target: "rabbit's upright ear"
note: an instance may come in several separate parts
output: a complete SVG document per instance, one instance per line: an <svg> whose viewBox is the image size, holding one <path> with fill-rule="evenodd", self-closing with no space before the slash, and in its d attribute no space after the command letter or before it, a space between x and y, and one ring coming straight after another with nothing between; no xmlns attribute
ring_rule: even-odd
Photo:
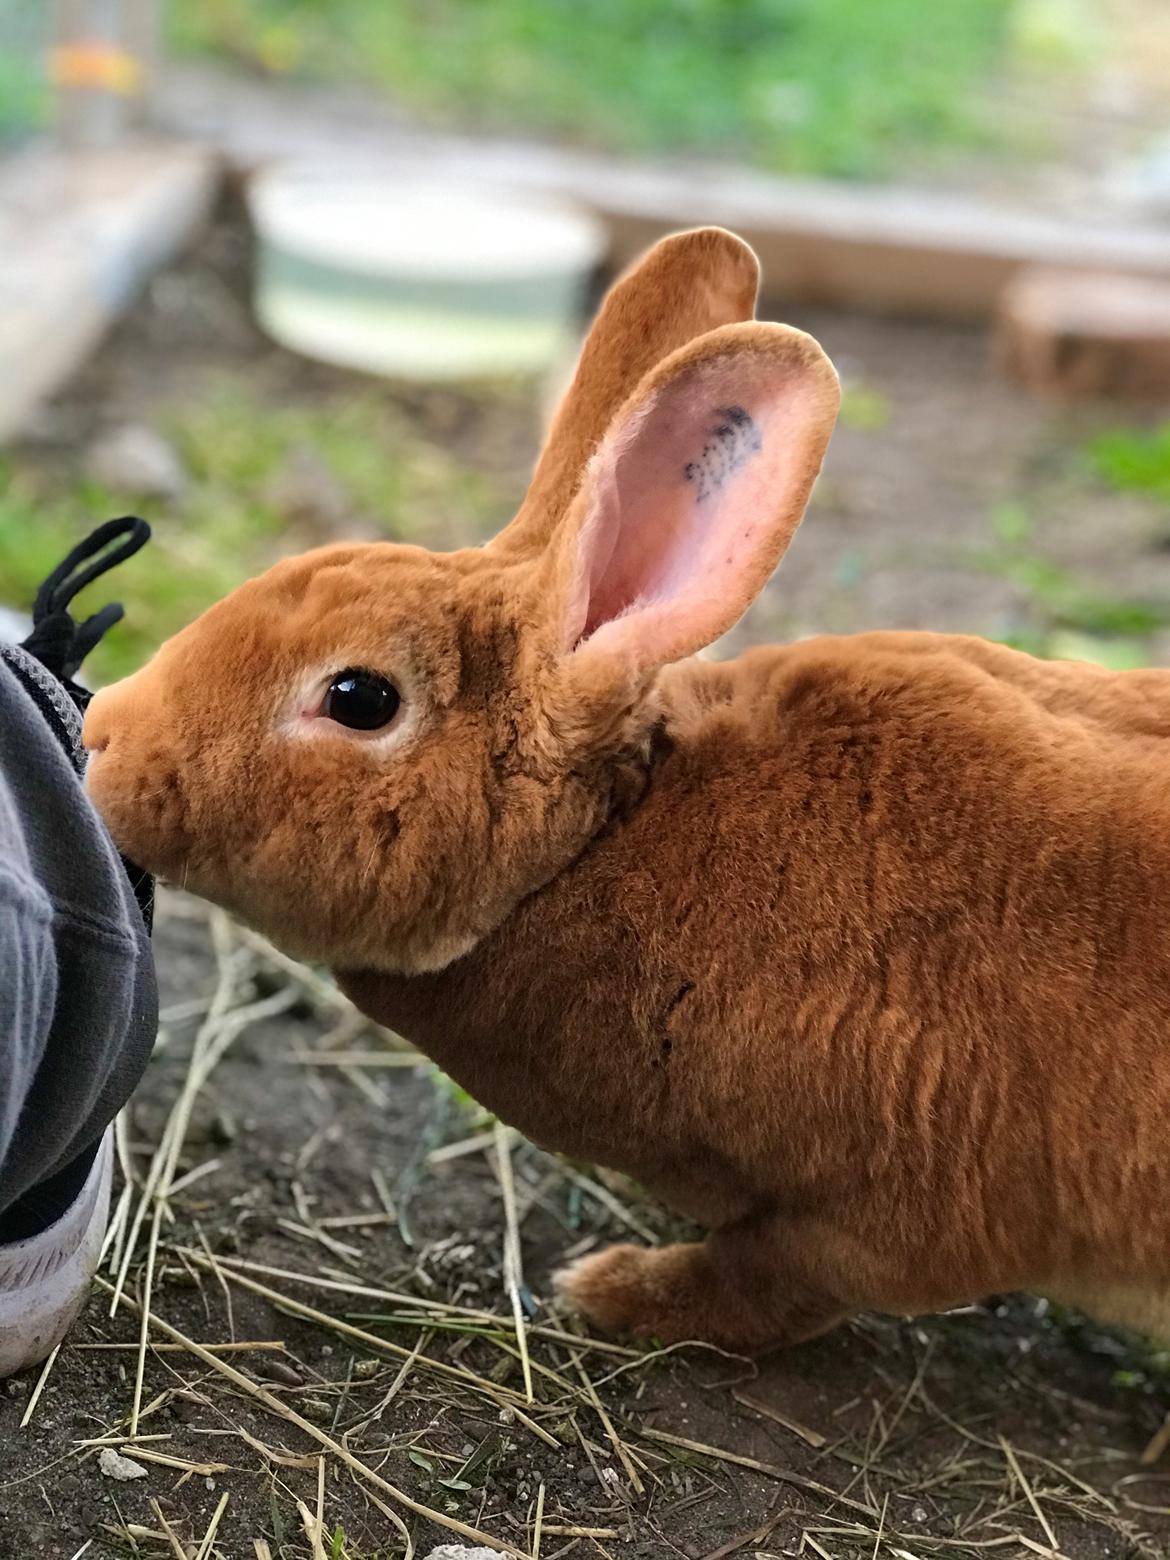
<svg viewBox="0 0 1170 1560"><path fill-rule="evenodd" d="M639 675L705 647L733 626L764 585L799 524L831 436L839 403L838 376L814 339L790 327L752 322L722 327L681 349L651 372L620 410L588 467L583 482L549 557L549 599L559 613L560 648L576 665Z"/></svg>
<svg viewBox="0 0 1170 1560"><path fill-rule="evenodd" d="M541 551L557 529L582 478L586 464L616 413L646 374L674 351L720 325L753 319L759 276L758 262L752 250L736 236L720 228L705 228L674 235L660 241L616 282L608 294L585 343L574 379L558 410L520 512L491 545L502 551L532 553Z"/></svg>

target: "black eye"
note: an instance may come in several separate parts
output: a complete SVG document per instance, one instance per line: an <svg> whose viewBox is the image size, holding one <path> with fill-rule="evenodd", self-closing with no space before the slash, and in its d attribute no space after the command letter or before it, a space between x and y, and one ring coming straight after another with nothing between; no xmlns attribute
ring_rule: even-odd
<svg viewBox="0 0 1170 1560"><path fill-rule="evenodd" d="M350 668L336 675L328 685L321 714L347 728L364 731L378 730L390 724L400 707L401 697L394 684L377 674L365 670Z"/></svg>

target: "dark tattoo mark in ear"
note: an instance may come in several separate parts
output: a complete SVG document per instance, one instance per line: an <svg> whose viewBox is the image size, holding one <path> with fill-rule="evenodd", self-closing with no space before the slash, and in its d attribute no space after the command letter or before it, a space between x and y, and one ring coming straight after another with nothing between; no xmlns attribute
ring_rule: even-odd
<svg viewBox="0 0 1170 1560"><path fill-rule="evenodd" d="M707 430L707 439L698 458L683 467L684 478L696 486L696 503L700 503L722 487L728 477L762 449L762 434L748 412L741 406L715 408L716 423Z"/></svg>

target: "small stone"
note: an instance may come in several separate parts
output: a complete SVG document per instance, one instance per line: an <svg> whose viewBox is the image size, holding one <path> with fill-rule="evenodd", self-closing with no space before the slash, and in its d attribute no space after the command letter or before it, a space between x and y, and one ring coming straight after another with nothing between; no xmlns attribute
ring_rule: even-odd
<svg viewBox="0 0 1170 1560"><path fill-rule="evenodd" d="M99 1469L104 1476L119 1481L128 1481L146 1477L147 1469L131 1459L120 1454L111 1447L101 1448L99 1456Z"/></svg>
<svg viewBox="0 0 1170 1560"><path fill-rule="evenodd" d="M219 1146L229 1146L236 1141L238 1134L238 1129L234 1120L228 1111L219 1109L208 1129L208 1137L209 1141Z"/></svg>
<svg viewBox="0 0 1170 1560"><path fill-rule="evenodd" d="M290 1365L278 1359L265 1360L256 1372L261 1379L294 1387L304 1387L303 1377Z"/></svg>
<svg viewBox="0 0 1170 1560"><path fill-rule="evenodd" d="M346 491L330 470L311 449L299 447L293 450L269 486L265 496L272 507L289 523L303 523L328 530L339 529L347 521L351 507Z"/></svg>
<svg viewBox="0 0 1170 1560"><path fill-rule="evenodd" d="M160 1280L166 1283L167 1287L192 1290L199 1287L199 1278L184 1267L164 1267L160 1273Z"/></svg>
<svg viewBox="0 0 1170 1560"><path fill-rule="evenodd" d="M85 462L88 475L101 485L128 496L170 499L178 498L188 487L188 476L174 447L156 431L145 425L126 424L100 436L90 445Z"/></svg>
<svg viewBox="0 0 1170 1560"><path fill-rule="evenodd" d="M483 1546L466 1546L458 1544L443 1544L432 1550L423 1560L498 1560L498 1552Z"/></svg>
<svg viewBox="0 0 1170 1560"><path fill-rule="evenodd" d="M300 1408L301 1414L307 1419L318 1422L326 1422L332 1418L332 1410L328 1402L317 1399L307 1399L302 1401Z"/></svg>
<svg viewBox="0 0 1170 1560"><path fill-rule="evenodd" d="M382 1368L382 1362L374 1358L363 1358L355 1362L353 1369L353 1376L360 1380L367 1380L377 1375Z"/></svg>

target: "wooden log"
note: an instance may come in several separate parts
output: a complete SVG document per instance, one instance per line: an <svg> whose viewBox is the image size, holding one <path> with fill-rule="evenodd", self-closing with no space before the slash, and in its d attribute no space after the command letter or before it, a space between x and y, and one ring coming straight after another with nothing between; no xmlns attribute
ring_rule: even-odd
<svg viewBox="0 0 1170 1560"><path fill-rule="evenodd" d="M1170 399L1170 281L1106 272L1073 274L1037 267L1020 273L1003 291L997 314L995 347L998 363L1006 374L1036 394L1060 400L1093 397L1144 400Z"/></svg>

